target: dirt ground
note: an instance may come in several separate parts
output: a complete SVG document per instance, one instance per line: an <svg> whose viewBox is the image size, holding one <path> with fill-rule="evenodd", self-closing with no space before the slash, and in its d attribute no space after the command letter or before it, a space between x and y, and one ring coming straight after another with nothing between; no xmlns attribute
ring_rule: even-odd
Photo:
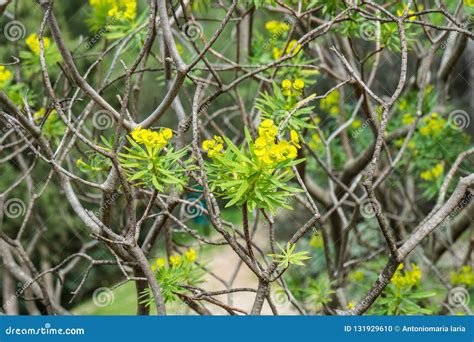
<svg viewBox="0 0 474 342"><path fill-rule="evenodd" d="M224 247L220 246L207 257L207 267L217 276L227 282L231 279L240 260L236 253L228 246ZM279 315L297 315L296 311L289 302L283 291L275 284L271 291L271 296ZM233 284L232 288L257 288L258 282L257 278L244 262L242 264ZM231 301L231 305L244 310L250 313L255 297L255 292L238 292L232 294ZM208 291L226 290L224 284L211 275L206 275L206 283L202 286ZM226 311L214 305L207 304L206 307L214 314L229 315ZM272 311L266 301L262 311L262 315L272 315ZM229 304L227 295L223 295L214 297L227 304ZM262 240L257 237L257 241ZM264 244L258 243L262 246Z"/></svg>

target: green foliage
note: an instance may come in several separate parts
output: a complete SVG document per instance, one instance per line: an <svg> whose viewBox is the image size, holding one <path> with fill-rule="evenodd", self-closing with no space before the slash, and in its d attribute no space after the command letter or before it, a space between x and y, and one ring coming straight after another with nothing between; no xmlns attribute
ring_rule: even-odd
<svg viewBox="0 0 474 342"><path fill-rule="evenodd" d="M171 186L175 186L177 191L181 191L186 181L185 173L186 167L178 162L187 154L187 148L184 148L179 151L174 152L172 147L166 150L156 147L142 146L135 142L132 138L127 137L131 147L124 147L127 152L119 154L121 163L128 177L128 180L138 186L152 187L162 192Z"/></svg>
<svg viewBox="0 0 474 342"><path fill-rule="evenodd" d="M268 254L268 256L272 257L274 261L278 263L280 267L284 269L288 268L290 264L300 266L304 266L303 261L312 258L306 255L310 253L307 251L295 252L296 245L288 243L284 249L279 243L276 244L282 253L280 254Z"/></svg>
<svg viewBox="0 0 474 342"><path fill-rule="evenodd" d="M258 97L256 106L261 112L261 116L265 119L271 119L276 122L282 122L289 116L287 127L296 131L301 131L305 128L315 128L315 126L309 123L310 114L314 111L314 106L303 106L302 108L298 108L299 103L297 97L293 96L284 96L279 86L275 83L273 83L273 95L266 92L261 93L259 99ZM290 111L293 115L289 115Z"/></svg>
<svg viewBox="0 0 474 342"><path fill-rule="evenodd" d="M215 155L211 162L206 162L206 167L209 177L211 190L219 196L230 201L225 205L228 207L235 205L241 206L246 202L250 211L256 208L260 208L275 212L276 208L281 207L292 209L288 204L288 199L294 193L300 191L299 189L286 185L294 176L291 170L291 166L295 165L299 162L288 159L270 167L265 165L256 155L253 148L254 144L247 129L246 136L249 149L248 151L243 144L238 148L227 136L223 138L229 148L222 154Z"/></svg>
<svg viewBox="0 0 474 342"><path fill-rule="evenodd" d="M373 309L370 310L371 314L384 315L415 315L426 314L428 315L434 313L429 309L425 308L419 303L424 299L436 296L437 292L435 291L428 291L409 289L398 289L391 285L386 288L386 289L381 297L375 303Z"/></svg>
<svg viewBox="0 0 474 342"><path fill-rule="evenodd" d="M157 262L158 265L154 272L157 282L160 284L161 290L165 303L174 302L177 298L177 294L182 293L187 289L183 286L197 286L203 282L203 277L204 273L202 269L197 266L194 262L185 257L174 256L172 260L177 260L169 265L162 265L163 259L158 259ZM142 299L141 303L149 306L154 303L154 299L149 288L146 288L142 294Z"/></svg>
<svg viewBox="0 0 474 342"><path fill-rule="evenodd" d="M325 277L320 277L317 279L310 280L310 284L308 288L304 289L304 292L306 296L306 300L311 303L311 307L317 308L325 305L331 301L331 296L336 292L332 288L332 283Z"/></svg>

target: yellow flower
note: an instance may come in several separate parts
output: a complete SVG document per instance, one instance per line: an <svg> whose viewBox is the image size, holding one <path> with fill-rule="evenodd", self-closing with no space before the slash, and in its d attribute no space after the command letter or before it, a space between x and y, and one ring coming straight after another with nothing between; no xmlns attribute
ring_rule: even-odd
<svg viewBox="0 0 474 342"><path fill-rule="evenodd" d="M291 143L298 148L302 148L301 147L299 143L299 136L297 132L294 130L292 130L290 131Z"/></svg>
<svg viewBox="0 0 474 342"><path fill-rule="evenodd" d="M185 259L190 262L194 262L197 258L197 254L195 250L191 248L184 253L184 255Z"/></svg>
<svg viewBox="0 0 474 342"><path fill-rule="evenodd" d="M266 29L273 34L281 34L284 32L289 30L289 25L283 22L275 21L277 20L273 20L266 23L265 26Z"/></svg>
<svg viewBox="0 0 474 342"><path fill-rule="evenodd" d="M164 128L162 132L163 136L166 140L168 140L172 138L173 134L172 130L168 128Z"/></svg>
<svg viewBox="0 0 474 342"><path fill-rule="evenodd" d="M400 17L405 13L407 9L407 5L405 4L403 4L403 9L401 9L397 10L397 15ZM413 10L409 10L408 13L408 20L412 21L416 19L416 17L414 16L409 16L415 13Z"/></svg>
<svg viewBox="0 0 474 342"><path fill-rule="evenodd" d="M170 264L173 266L179 266L181 263L181 256L179 255L172 255L174 256L170 256Z"/></svg>
<svg viewBox="0 0 474 342"><path fill-rule="evenodd" d="M405 272L405 276L407 280L407 284L411 286L415 286L420 284L421 278L421 271L419 267L415 264L412 264L412 271L410 272Z"/></svg>
<svg viewBox="0 0 474 342"><path fill-rule="evenodd" d="M399 107L398 105L399 110L403 111L404 110L407 108L408 108L408 102L406 98L403 98L400 102Z"/></svg>
<svg viewBox="0 0 474 342"><path fill-rule="evenodd" d="M455 274L455 272L451 273L451 283L455 285L466 285L467 287L471 287L474 283L474 274L471 266L467 265L463 265L465 266L462 266L459 272Z"/></svg>
<svg viewBox="0 0 474 342"><path fill-rule="evenodd" d="M297 148L286 141L284 140L278 143L279 153L280 153L282 157L281 161L288 159L293 159L297 157Z"/></svg>
<svg viewBox="0 0 474 342"><path fill-rule="evenodd" d="M136 18L137 8L137 0L90 0L91 6L100 9L104 7L108 9L107 14L110 17L123 18L132 21Z"/></svg>
<svg viewBox="0 0 474 342"><path fill-rule="evenodd" d="M140 126L136 126L132 132L131 131L131 135L134 141L138 143L143 143L142 136L141 138L142 128Z"/></svg>
<svg viewBox="0 0 474 342"><path fill-rule="evenodd" d="M351 127L354 129L357 129L361 127L362 124L360 120L355 120L351 123Z"/></svg>
<svg viewBox="0 0 474 342"><path fill-rule="evenodd" d="M432 178L431 172L429 171L423 171L420 175L421 178L425 180L431 180Z"/></svg>
<svg viewBox="0 0 474 342"><path fill-rule="evenodd" d="M171 129L167 128L163 129L160 133L152 131L153 130L143 129L138 125L130 134L134 141L140 144L144 144L148 147L157 147L160 149L166 146L166 145L171 138L173 134Z"/></svg>
<svg viewBox="0 0 474 342"><path fill-rule="evenodd" d="M299 91L303 89L305 84L304 85L304 81L301 79L296 79L293 83L293 87L294 89Z"/></svg>
<svg viewBox="0 0 474 342"><path fill-rule="evenodd" d="M276 48L278 47L273 47L272 51L273 57L276 60L280 58L281 58L282 54L282 53L281 49Z"/></svg>
<svg viewBox="0 0 474 342"><path fill-rule="evenodd" d="M474 0L464 0L464 4L469 7L474 7Z"/></svg>
<svg viewBox="0 0 474 342"><path fill-rule="evenodd" d="M265 119L259 126L258 129L259 135L269 140L273 140L276 136L278 132L278 131L277 127L273 124L273 120L269 119Z"/></svg>
<svg viewBox="0 0 474 342"><path fill-rule="evenodd" d="M261 123L258 128L259 135L255 141L253 147L253 153L257 156L258 160L264 164L272 167L279 163L289 159L294 159L297 155L297 147L300 148L298 135L296 131L290 131L291 138L290 142L283 140L276 143L275 139L278 132L278 128L274 124L273 120L269 119L265 119Z"/></svg>
<svg viewBox="0 0 474 342"><path fill-rule="evenodd" d="M424 136L429 136L427 135L435 136L439 135L439 134L446 126L446 119L442 117L438 114L438 113L434 112L429 116L425 117L422 121L424 125L420 130L420 134Z"/></svg>
<svg viewBox="0 0 474 342"><path fill-rule="evenodd" d="M402 272L403 264L400 265L392 278L391 282L393 283L396 288L400 289L405 288L409 288L420 285L422 274L420 268L416 264L412 264L412 270L410 271L406 270Z"/></svg>
<svg viewBox="0 0 474 342"><path fill-rule="evenodd" d="M429 126L425 126L425 127L420 128L420 134L424 136L426 136L430 134L430 130L431 131Z"/></svg>
<svg viewBox="0 0 474 342"><path fill-rule="evenodd" d="M265 27L268 31L273 32L278 26L278 21L274 20L270 21L265 24Z"/></svg>
<svg viewBox="0 0 474 342"><path fill-rule="evenodd" d="M429 170L423 171L420 175L421 178L428 181L437 179L442 175L444 171L444 167L443 163L437 163L433 168Z"/></svg>
<svg viewBox="0 0 474 342"><path fill-rule="evenodd" d="M5 68L5 66L1 65L0 66L0 86L1 86L8 81L10 81L13 77L13 75L11 71Z"/></svg>
<svg viewBox="0 0 474 342"><path fill-rule="evenodd" d="M40 44L38 36L34 33L27 37L26 42L27 45L33 53L39 55L40 51ZM43 37L44 45L44 49L46 50L50 45L50 39L46 37Z"/></svg>
<svg viewBox="0 0 474 342"><path fill-rule="evenodd" d="M216 136L213 137L215 138L208 140L204 140L202 144L203 151L207 151L209 157L213 157L222 153L223 147L224 149L223 141L222 137Z"/></svg>
<svg viewBox="0 0 474 342"><path fill-rule="evenodd" d="M136 16L137 4L136 0L133 1L129 0L122 0L120 1L123 7L124 6L125 6L124 17L130 20L134 20Z"/></svg>
<svg viewBox="0 0 474 342"><path fill-rule="evenodd" d="M283 80L281 85L282 89L286 90L291 89L292 84L290 80L289 79L285 79Z"/></svg>
<svg viewBox="0 0 474 342"><path fill-rule="evenodd" d="M402 118L402 121L403 125L408 125L414 122L415 120L415 118L409 113L405 113Z"/></svg>
<svg viewBox="0 0 474 342"><path fill-rule="evenodd" d="M394 285L397 288L401 288L405 287L406 283L406 279L402 276L398 274L396 274L392 277L391 281Z"/></svg>
<svg viewBox="0 0 474 342"><path fill-rule="evenodd" d="M295 48L292 55L293 56L297 55L301 50L302 49L302 45L297 43L297 40L294 40L290 41L287 48L286 49L285 53L288 54L292 51L294 47L296 47Z"/></svg>
<svg viewBox="0 0 474 342"><path fill-rule="evenodd" d="M161 268L165 266L166 264L166 262L164 258L158 258L156 261L156 267Z"/></svg>
<svg viewBox="0 0 474 342"><path fill-rule="evenodd" d="M347 304L347 309L353 309L355 306L355 302L353 301L349 301Z"/></svg>

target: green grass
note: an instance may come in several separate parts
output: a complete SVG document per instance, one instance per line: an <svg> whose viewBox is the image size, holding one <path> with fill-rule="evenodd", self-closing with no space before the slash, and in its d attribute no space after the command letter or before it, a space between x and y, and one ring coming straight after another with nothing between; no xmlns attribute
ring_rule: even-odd
<svg viewBox="0 0 474 342"><path fill-rule="evenodd" d="M76 315L136 315L137 301L136 297L135 286L133 282L129 282L113 290L113 300L110 305L100 306L95 305L92 298L87 301L82 303L77 307L72 310L72 313ZM155 314L156 310L154 310Z"/></svg>

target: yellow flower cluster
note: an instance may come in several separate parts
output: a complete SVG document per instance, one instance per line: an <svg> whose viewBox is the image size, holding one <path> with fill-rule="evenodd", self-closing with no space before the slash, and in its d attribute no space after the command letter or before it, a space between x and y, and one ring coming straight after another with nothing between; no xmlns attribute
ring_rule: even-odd
<svg viewBox="0 0 474 342"><path fill-rule="evenodd" d="M304 81L301 79L296 79L292 82L288 79L284 79L281 84L282 92L283 96L297 96L301 94L303 89L305 85Z"/></svg>
<svg viewBox="0 0 474 342"><path fill-rule="evenodd" d="M402 118L402 121L403 125L408 125L412 124L415 120L415 119L411 113L405 113Z"/></svg>
<svg viewBox="0 0 474 342"><path fill-rule="evenodd" d="M474 7L474 0L464 0L464 4L469 7Z"/></svg>
<svg viewBox="0 0 474 342"><path fill-rule="evenodd" d="M207 151L209 157L213 157L221 154L224 147L223 142L224 144L222 137L218 136L215 135L213 139L208 140L204 140L202 144L203 151Z"/></svg>
<svg viewBox="0 0 474 342"><path fill-rule="evenodd" d="M178 266L180 265L182 260L181 261L181 256L179 255L171 255L169 259L171 266Z"/></svg>
<svg viewBox="0 0 474 342"><path fill-rule="evenodd" d="M282 34L284 32L288 31L290 27L289 26L287 23L274 20L266 22L265 27L269 32L273 34L278 35Z"/></svg>
<svg viewBox="0 0 474 342"><path fill-rule="evenodd" d="M192 262L194 262L197 258L197 253L194 249L190 248L184 253L184 257L187 261Z"/></svg>
<svg viewBox="0 0 474 342"><path fill-rule="evenodd" d="M420 128L420 134L424 136L436 136L445 128L446 124L446 119L440 116L439 115L439 114L435 112L428 116L423 119L424 126Z"/></svg>
<svg viewBox="0 0 474 342"><path fill-rule="evenodd" d="M291 40L293 41L290 41L285 51L285 54L289 54L293 49L295 46L292 56L296 56L301 50L302 49L302 45L300 44L298 44L296 40ZM274 59L278 59L282 57L283 53L283 49L280 49L276 47L274 47L273 50L272 49Z"/></svg>
<svg viewBox="0 0 474 342"><path fill-rule="evenodd" d="M360 120L356 119L351 123L351 127L354 129L357 129L361 127L362 126L362 122Z"/></svg>
<svg viewBox="0 0 474 342"><path fill-rule="evenodd" d="M0 87L4 85L3 84L12 79L13 75L11 71L7 69L6 68L5 66L1 65L0 66Z"/></svg>
<svg viewBox="0 0 474 342"><path fill-rule="evenodd" d="M457 273L451 273L451 283L455 285L465 285L469 287L471 287L474 283L474 273L472 267L468 265L466 265L461 267L460 271Z"/></svg>
<svg viewBox="0 0 474 342"><path fill-rule="evenodd" d="M422 274L420 268L416 264L412 264L412 271L406 270L402 272L403 267L404 269L404 263L400 264L391 280L395 287L399 289L404 288L410 288L414 286L418 286L420 283Z"/></svg>
<svg viewBox="0 0 474 342"><path fill-rule="evenodd" d="M183 262L188 263L194 263L197 259L197 253L193 248L189 248L186 252L183 253L183 255L174 255L170 256L169 261L171 267L176 267L180 266ZM158 258L151 266L152 271L155 272L159 269L165 267L167 261L163 258Z"/></svg>
<svg viewBox="0 0 474 342"><path fill-rule="evenodd" d="M137 0L88 0L91 6L97 9L108 8L107 15L113 17L124 18L132 21L136 18L137 8Z"/></svg>
<svg viewBox="0 0 474 342"><path fill-rule="evenodd" d="M397 15L400 17L404 14L407 8L407 5L405 4L403 4L403 9L401 9L397 10ZM416 19L416 16L409 16L415 13L414 11L410 9L408 12L409 18L408 16L408 20L412 21Z"/></svg>
<svg viewBox="0 0 474 342"><path fill-rule="evenodd" d="M299 149L299 138L297 132L293 130L290 132L291 136L290 142L283 140L276 142L276 136L278 132L278 128L274 124L272 119L265 119L258 128L259 135L254 144L254 148L253 152L257 156L258 160L266 165L274 166L274 165L289 159L294 159L297 155L297 146Z"/></svg>
<svg viewBox="0 0 474 342"><path fill-rule="evenodd" d="M38 36L34 33L27 37L26 42L27 45L33 53L39 55L40 51L40 44ZM45 50L49 47L51 43L49 38L45 37L43 37L44 44L44 48Z"/></svg>
<svg viewBox="0 0 474 342"><path fill-rule="evenodd" d="M167 145L168 141L172 138L173 134L172 130L168 128L164 128L161 132L156 132L151 130L140 128L142 127L138 126L130 133L134 141L140 144L143 144L148 147L157 147L161 149Z"/></svg>
<svg viewBox="0 0 474 342"><path fill-rule="evenodd" d="M365 278L365 274L364 272L359 270L360 271L354 271L350 273L349 272L348 278L352 281L356 282L360 282L364 280Z"/></svg>
<svg viewBox="0 0 474 342"><path fill-rule="evenodd" d="M407 145L407 148L411 150L415 150L416 146L415 142L412 140L410 140ZM402 147L404 142L404 138L400 138L395 141L395 145L398 147ZM415 155L417 152L418 151L415 151Z"/></svg>
<svg viewBox="0 0 474 342"><path fill-rule="evenodd" d="M337 89L333 91L320 101L320 108L323 110L327 111L333 116L337 116L339 113L339 104L340 94L338 90Z"/></svg>
<svg viewBox="0 0 474 342"><path fill-rule="evenodd" d="M441 163L439 163L431 169L423 172L420 175L420 177L424 180L429 181L437 179L442 175L444 170L444 165Z"/></svg>

